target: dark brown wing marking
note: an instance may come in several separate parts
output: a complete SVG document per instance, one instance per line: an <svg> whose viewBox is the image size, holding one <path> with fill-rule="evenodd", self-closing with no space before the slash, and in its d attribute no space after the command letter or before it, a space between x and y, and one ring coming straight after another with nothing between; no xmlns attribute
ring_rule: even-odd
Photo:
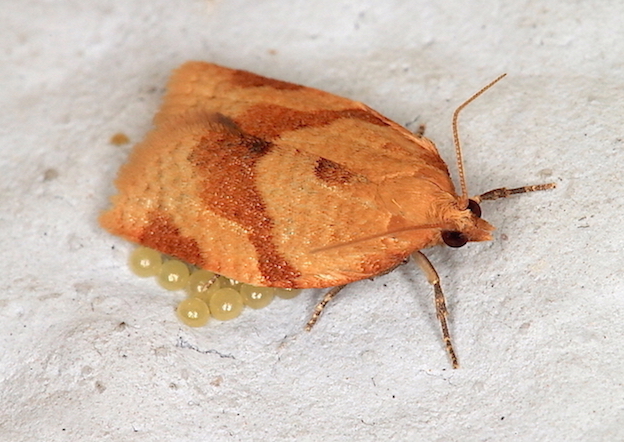
<svg viewBox="0 0 624 442"><path fill-rule="evenodd" d="M337 185L346 184L355 179L356 175L343 165L321 157L316 163L314 172L316 177L322 181L330 185Z"/></svg>
<svg viewBox="0 0 624 442"><path fill-rule="evenodd" d="M309 127L325 126L339 119L356 119L380 126L387 126L386 122L364 109L302 111L272 104L255 104L235 119L243 131L269 140L278 138L281 133Z"/></svg>
<svg viewBox="0 0 624 442"><path fill-rule="evenodd" d="M139 236L139 243L143 245L157 250L163 253L174 256L180 259L200 267L204 264L204 260L202 256L201 251L197 243L194 239L181 235L180 231L169 216L158 211L154 211L149 214L149 221Z"/></svg>
<svg viewBox="0 0 624 442"><path fill-rule="evenodd" d="M266 206L256 186L256 162L274 148L271 142L243 132L230 131L216 132L207 132L189 156L189 160L194 166L202 185L202 198L206 209L239 225L243 228L256 251L259 269L269 286L272 281L289 281L293 284L300 274L277 250L273 236L273 221L267 214Z"/></svg>
<svg viewBox="0 0 624 442"><path fill-rule="evenodd" d="M295 90L304 88L304 86L265 77L242 70L235 70L232 74L231 83L242 88L263 87L264 86L279 90Z"/></svg>

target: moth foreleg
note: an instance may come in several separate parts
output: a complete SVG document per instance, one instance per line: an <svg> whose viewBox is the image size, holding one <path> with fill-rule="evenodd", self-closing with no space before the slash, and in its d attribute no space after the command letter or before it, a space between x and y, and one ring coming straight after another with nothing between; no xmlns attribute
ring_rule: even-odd
<svg viewBox="0 0 624 442"><path fill-rule="evenodd" d="M446 305L445 298L440 283L440 278L432 264L424 254L418 251L412 254L413 259L423 272L434 289L434 295L437 317L440 323L446 348L454 369L458 368L459 366L458 360L454 351L447 322L448 311Z"/></svg>

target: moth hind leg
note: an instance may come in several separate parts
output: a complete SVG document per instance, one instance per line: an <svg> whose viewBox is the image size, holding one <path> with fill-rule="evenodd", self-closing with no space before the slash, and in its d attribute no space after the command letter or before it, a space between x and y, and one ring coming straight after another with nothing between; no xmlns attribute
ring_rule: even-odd
<svg viewBox="0 0 624 442"><path fill-rule="evenodd" d="M446 305L445 297L441 288L440 279L438 274L429 259L422 253L418 251L412 254L413 259L423 272L434 289L434 297L436 309L436 314L440 324L447 352L451 360L452 366L455 369L459 368L459 362L453 347L451 338L447 322L448 311Z"/></svg>
<svg viewBox="0 0 624 442"><path fill-rule="evenodd" d="M315 307L312 315L310 319L304 327L306 331L310 331L312 327L316 324L321 314L327 305L347 284L334 287L327 292L319 303ZM389 268L373 276L373 278L384 275L390 272L409 261L409 257L403 259Z"/></svg>
<svg viewBox="0 0 624 442"><path fill-rule="evenodd" d="M305 331L310 331L312 327L316 324L321 314L327 305L347 284L334 287L327 292L319 303L315 307L312 315L305 327Z"/></svg>

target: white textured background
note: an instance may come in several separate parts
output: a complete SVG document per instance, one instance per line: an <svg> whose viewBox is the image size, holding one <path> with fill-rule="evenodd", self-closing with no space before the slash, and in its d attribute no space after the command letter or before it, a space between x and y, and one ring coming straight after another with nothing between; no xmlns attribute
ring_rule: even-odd
<svg viewBox="0 0 624 442"><path fill-rule="evenodd" d="M623 228L624 2L597 0L569 1L492 0L476 1L315 1L24 0L2 2L0 14L0 264L0 441L408 440L437 441L624 441L624 325ZM123 130L135 143L148 131L170 71L189 58L210 61L320 88L364 102L413 130L421 123L454 169L449 118L457 105L503 71L510 76L467 109L461 122L470 192L555 180L558 190L484 204L484 217L498 227L495 242L428 252L442 277L452 313L452 329L462 368L451 371L439 334L430 287L411 265L377 280L358 283L345 290L309 335L301 330L321 292L310 291L291 301L277 300L265 310L247 311L237 320L194 330L179 324L172 311L180 298L130 274L125 262L131 246L99 229L96 219L113 191L112 180L131 147L110 145L109 136Z"/></svg>

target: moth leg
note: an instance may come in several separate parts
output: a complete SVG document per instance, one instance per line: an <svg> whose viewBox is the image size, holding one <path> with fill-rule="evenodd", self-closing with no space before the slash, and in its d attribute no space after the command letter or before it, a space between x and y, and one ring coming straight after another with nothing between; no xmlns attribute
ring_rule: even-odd
<svg viewBox="0 0 624 442"><path fill-rule="evenodd" d="M306 331L310 331L315 324L319 318L322 312L326 306L347 284L334 287L325 294L323 298L316 306L310 319L306 325L305 328Z"/></svg>
<svg viewBox="0 0 624 442"><path fill-rule="evenodd" d="M420 124L418 128L415 133L418 136L423 137L426 129L426 127L424 124Z"/></svg>
<svg viewBox="0 0 624 442"><path fill-rule="evenodd" d="M485 200L494 200L508 197L512 195L518 194L552 189L556 187L556 183L547 183L549 184L544 184L525 186L517 188L508 189L503 187L486 192L472 199L478 203Z"/></svg>
<svg viewBox="0 0 624 442"><path fill-rule="evenodd" d="M305 327L305 331L310 331L315 324L318 320L322 312L326 306L347 284L344 284L333 288L326 293L321 301L317 304L311 317ZM376 277L384 275L391 272L400 266L408 262L410 257L408 257L395 264L391 267L373 276Z"/></svg>
<svg viewBox="0 0 624 442"><path fill-rule="evenodd" d="M216 281L217 280L219 276L218 274L214 274L209 280L203 283L201 287L201 291L204 291L211 287Z"/></svg>
<svg viewBox="0 0 624 442"><path fill-rule="evenodd" d="M424 254L418 251L412 254L413 259L423 272L434 289L434 295L437 317L440 323L447 352L451 360L453 368L457 369L459 365L452 343L447 323L448 310L447 309L444 295L440 283L440 278L432 264Z"/></svg>

